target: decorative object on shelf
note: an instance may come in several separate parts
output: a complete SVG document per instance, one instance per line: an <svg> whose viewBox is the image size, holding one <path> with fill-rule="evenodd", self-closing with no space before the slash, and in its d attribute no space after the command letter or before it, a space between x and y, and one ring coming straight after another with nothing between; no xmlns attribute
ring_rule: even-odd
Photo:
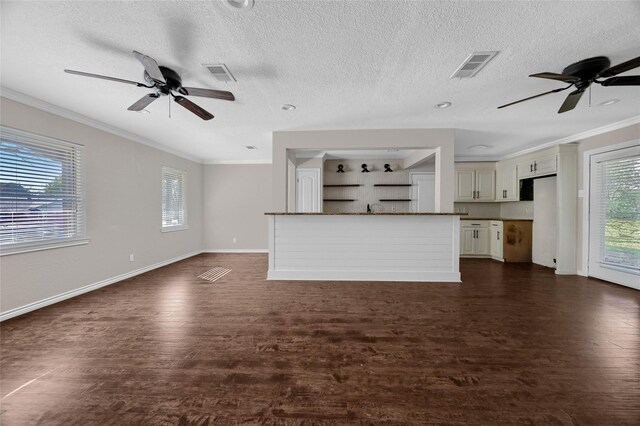
<svg viewBox="0 0 640 426"><path fill-rule="evenodd" d="M393 172L393 171L390 166L390 164L384 164L384 168L385 168L384 172Z"/></svg>
<svg viewBox="0 0 640 426"><path fill-rule="evenodd" d="M338 173L344 173L344 165L342 164L338 164L337 174Z"/></svg>
<svg viewBox="0 0 640 426"><path fill-rule="evenodd" d="M362 164L361 167L362 167L362 171L360 171L364 173L366 172L368 173L369 171L367 167L367 164Z"/></svg>
<svg viewBox="0 0 640 426"><path fill-rule="evenodd" d="M371 213L372 211L372 210L369 204L367 204L367 213Z"/></svg>

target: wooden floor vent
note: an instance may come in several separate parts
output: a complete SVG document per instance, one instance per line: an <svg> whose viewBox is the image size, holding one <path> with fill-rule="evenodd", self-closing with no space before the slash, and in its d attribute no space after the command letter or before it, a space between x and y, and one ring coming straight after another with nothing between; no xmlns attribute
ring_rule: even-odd
<svg viewBox="0 0 640 426"><path fill-rule="evenodd" d="M217 280L232 271L232 270L220 267L215 267L211 269L198 276L198 278L199 278L213 282Z"/></svg>

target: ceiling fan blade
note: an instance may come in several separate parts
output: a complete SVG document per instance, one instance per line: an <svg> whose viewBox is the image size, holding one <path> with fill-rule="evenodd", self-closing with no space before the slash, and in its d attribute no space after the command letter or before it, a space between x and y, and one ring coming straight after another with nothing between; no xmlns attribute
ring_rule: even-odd
<svg viewBox="0 0 640 426"><path fill-rule="evenodd" d="M137 51L132 51L136 57L143 65L148 75L155 81L159 83L166 84L165 79L156 61L152 58Z"/></svg>
<svg viewBox="0 0 640 426"><path fill-rule="evenodd" d="M234 101L235 99L234 95L230 92L210 89L184 87L182 88L186 90L186 94L192 96L206 97L231 101Z"/></svg>
<svg viewBox="0 0 640 426"><path fill-rule="evenodd" d="M151 103L158 98L159 98L159 95L155 93L151 93L146 95L137 101L128 108L129 111L141 111L145 108Z"/></svg>
<svg viewBox="0 0 640 426"><path fill-rule="evenodd" d="M182 96L174 96L174 100L179 104L193 113L204 120L209 120L215 117L214 116L199 106Z"/></svg>
<svg viewBox="0 0 640 426"><path fill-rule="evenodd" d="M553 93L556 93L567 89L572 86L569 86L564 88L556 89L536 95L516 101L503 105L498 107L498 109L504 108L509 106L523 102L543 96Z"/></svg>
<svg viewBox="0 0 640 426"><path fill-rule="evenodd" d="M554 73L548 72L545 72L541 73L531 74L530 77L542 78L556 80L563 81L571 83L576 82L580 80L580 78L573 76Z"/></svg>
<svg viewBox="0 0 640 426"><path fill-rule="evenodd" d="M63 70L67 73L77 75L96 78L130 84L142 87L149 87L144 84L129 80L122 79L118 78L95 74L67 69Z"/></svg>
<svg viewBox="0 0 640 426"><path fill-rule="evenodd" d="M559 113L563 113L571 110L575 108L578 102L582 96L585 90L577 90L570 93L565 100L558 112Z"/></svg>
<svg viewBox="0 0 640 426"><path fill-rule="evenodd" d="M640 85L640 76L623 76L621 77L614 77L607 79L599 83L603 86L636 86Z"/></svg>
<svg viewBox="0 0 640 426"><path fill-rule="evenodd" d="M640 56L630 60L614 66L607 69L599 73L597 77L611 77L635 68L640 67Z"/></svg>

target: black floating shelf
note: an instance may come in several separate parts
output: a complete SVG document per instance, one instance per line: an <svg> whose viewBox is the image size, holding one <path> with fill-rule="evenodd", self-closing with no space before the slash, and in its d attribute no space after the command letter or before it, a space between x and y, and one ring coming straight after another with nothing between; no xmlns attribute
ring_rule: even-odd
<svg viewBox="0 0 640 426"><path fill-rule="evenodd" d="M352 202L356 200L352 199L323 199L323 201L332 202Z"/></svg>
<svg viewBox="0 0 640 426"><path fill-rule="evenodd" d="M381 199L378 201L383 202L406 202L413 201L410 199Z"/></svg>
<svg viewBox="0 0 640 426"><path fill-rule="evenodd" d="M360 184L327 184L322 186L326 187L356 187L363 186Z"/></svg>
<svg viewBox="0 0 640 426"><path fill-rule="evenodd" d="M412 184L374 184L375 187L408 187L412 186Z"/></svg>

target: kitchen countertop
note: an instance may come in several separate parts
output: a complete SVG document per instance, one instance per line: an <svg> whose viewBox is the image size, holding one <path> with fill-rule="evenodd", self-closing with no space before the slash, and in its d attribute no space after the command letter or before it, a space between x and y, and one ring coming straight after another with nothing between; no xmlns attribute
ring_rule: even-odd
<svg viewBox="0 0 640 426"><path fill-rule="evenodd" d="M466 217L462 219L465 220L483 220L504 221L533 221L533 219L510 218L489 217Z"/></svg>
<svg viewBox="0 0 640 426"><path fill-rule="evenodd" d="M268 212L264 215L290 215L327 216L356 216L360 215L365 216L432 216L465 216L469 213L406 213L396 212L384 213L386 212L378 213L324 213L320 212L308 213L279 212L278 212Z"/></svg>

